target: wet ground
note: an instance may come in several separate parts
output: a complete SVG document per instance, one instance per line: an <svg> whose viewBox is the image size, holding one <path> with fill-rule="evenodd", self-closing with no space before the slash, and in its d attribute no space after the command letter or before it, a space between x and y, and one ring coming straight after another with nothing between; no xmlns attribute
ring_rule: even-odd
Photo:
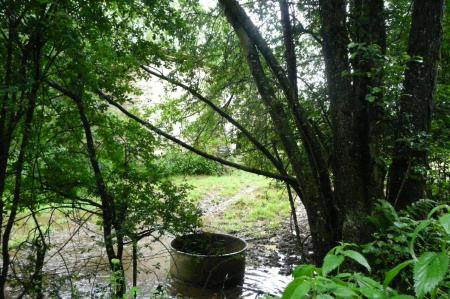
<svg viewBox="0 0 450 299"><path fill-rule="evenodd" d="M294 265L304 262L298 252L304 252L303 257L307 256L309 249L307 225L304 210L299 209L298 217L301 221L301 238L306 243L299 245L293 233L289 222L284 223L281 229L275 233L257 238L252 238L253 233L246 230L234 233L248 242L247 263L244 284L233 289L207 290L198 289L172 283L168 275L170 260L169 244L173 236L164 236L157 238L148 238L141 241L139 246L138 279L137 284L138 298L175 298L177 294L182 298L212 299L217 298L261 298L265 296L280 296L283 290L291 279L290 274ZM49 298L108 298L110 275L102 242L102 236L98 227L88 215L56 215L52 225L51 242L54 246L48 252L44 268ZM214 217L220 217L223 212L239 196L235 196L216 204L212 202L203 203L205 215L205 222ZM124 256L124 263L126 271L126 278L129 283L132 279L131 258L131 248L126 248ZM26 270L20 261L25 257L18 257L13 261L17 273ZM221 232L219 228L207 226L208 231ZM246 188L243 193L251 193ZM128 289L132 288L130 283Z"/></svg>

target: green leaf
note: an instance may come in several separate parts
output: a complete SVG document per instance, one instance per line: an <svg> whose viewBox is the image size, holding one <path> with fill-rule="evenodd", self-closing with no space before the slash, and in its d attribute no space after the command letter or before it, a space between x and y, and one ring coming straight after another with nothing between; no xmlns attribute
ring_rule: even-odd
<svg viewBox="0 0 450 299"><path fill-rule="evenodd" d="M371 103L372 103L376 100L376 96L372 95L367 95L366 98L367 101Z"/></svg>
<svg viewBox="0 0 450 299"><path fill-rule="evenodd" d="M383 286L377 281L360 273L355 273L354 276L358 284L361 288L365 287L369 287L375 289L379 289L379 290L383 289Z"/></svg>
<svg viewBox="0 0 450 299"><path fill-rule="evenodd" d="M336 286L332 291L336 296L347 298L352 297L358 295L353 290L345 286L337 285Z"/></svg>
<svg viewBox="0 0 450 299"><path fill-rule="evenodd" d="M301 265L295 268L292 274L294 278L295 277L296 278L304 276L308 277L312 277L314 273L317 269L318 268L313 265L309 264L303 264L305 265Z"/></svg>
<svg viewBox="0 0 450 299"><path fill-rule="evenodd" d="M327 294L319 294L314 298L319 299L333 299L333 297Z"/></svg>
<svg viewBox="0 0 450 299"><path fill-rule="evenodd" d="M379 87L373 87L371 90L371 91L373 94L378 93L379 93L383 90Z"/></svg>
<svg viewBox="0 0 450 299"><path fill-rule="evenodd" d="M415 299L415 297L408 295L398 295L391 297L391 299Z"/></svg>
<svg viewBox="0 0 450 299"><path fill-rule="evenodd" d="M394 278L399 274L399 272L413 262L413 260L408 260L406 261L401 263L390 270L386 273L385 278L383 284L385 287L389 285Z"/></svg>
<svg viewBox="0 0 450 299"><path fill-rule="evenodd" d="M324 259L322 267L322 274L325 276L332 271L340 266L344 260L344 257L339 255L339 256L332 254L328 254Z"/></svg>
<svg viewBox="0 0 450 299"><path fill-rule="evenodd" d="M384 295L382 291L369 287L363 287L361 288L360 289L360 293L364 296L368 298L375 299L379 299L384 298Z"/></svg>
<svg viewBox="0 0 450 299"><path fill-rule="evenodd" d="M442 226L449 236L450 234L450 214L445 214L439 218L439 221Z"/></svg>
<svg viewBox="0 0 450 299"><path fill-rule="evenodd" d="M448 257L445 253L427 252L420 256L414 266L414 270L413 271L415 291L417 296L421 297L430 292L444 279L445 275L448 270Z"/></svg>
<svg viewBox="0 0 450 299"><path fill-rule="evenodd" d="M414 258L412 259L417 259L417 258L414 251L414 247L415 241L420 232L428 226L431 222L430 220L424 220L426 221L421 221L414 231L412 235L412 237L409 243L409 247L410 255Z"/></svg>
<svg viewBox="0 0 450 299"><path fill-rule="evenodd" d="M366 259L362 254L353 250L346 250L342 252L342 254L352 259L358 263L363 266L370 272L371 270L371 268Z"/></svg>
<svg viewBox="0 0 450 299"><path fill-rule="evenodd" d="M289 284L283 293L282 298L283 299L299 299L304 297L308 293L311 288L311 284L307 281L306 281L302 278L296 278L295 280L290 283Z"/></svg>

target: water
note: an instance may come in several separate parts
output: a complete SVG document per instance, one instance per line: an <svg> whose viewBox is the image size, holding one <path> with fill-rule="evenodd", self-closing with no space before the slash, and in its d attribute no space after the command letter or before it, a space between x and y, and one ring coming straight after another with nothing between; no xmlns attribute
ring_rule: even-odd
<svg viewBox="0 0 450 299"><path fill-rule="evenodd" d="M51 242L54 246L49 250L44 267L44 272L50 285L46 288L52 288L57 293L59 298L68 299L72 298L72 290L76 290L80 298L107 298L109 292L110 272L101 240L102 236L95 225L88 223L80 228L69 221L57 225L51 236ZM247 298L260 298L264 295L272 295L279 296L291 279L289 276L279 274L280 267L252 266L252 261L248 259L243 285L235 288L211 291L188 286L176 285L168 277L170 261L170 255L167 248L172 237L166 236L155 241L149 238L140 243L140 255L138 265L139 270L138 281L139 298L156 298L152 294L159 288L166 289L172 296L179 293L183 294L184 298L206 299L222 298L226 299ZM126 279L129 283L128 289L131 288L132 275L131 258L131 248L126 248L124 255L124 263ZM283 256L281 255L279 264L283 265ZM15 294L17 290L10 289L11 295ZM252 251L252 246L247 250Z"/></svg>
<svg viewBox="0 0 450 299"><path fill-rule="evenodd" d="M167 284L167 292L175 299L177 295L183 298L204 299L228 299L261 298L268 295L271 296L281 296L282 292L286 286L291 280L291 277L279 274L280 268L274 267L257 267L247 266L243 284L235 287L224 289L209 290L183 284L177 283L173 281L169 280Z"/></svg>
<svg viewBox="0 0 450 299"><path fill-rule="evenodd" d="M276 297L281 296L284 289L291 280L290 276L279 274L280 268L274 267L259 266L257 267L249 265L246 268L243 284L238 286L225 289L217 289L213 290L200 288L175 282L168 277L164 270L159 273L145 274L139 276L138 283L138 298L162 298L217 299L235 299L262 298L266 296L272 296ZM75 283L75 287L82 298L107 298L106 294L110 291L108 283L110 277L107 273L105 268L105 272L97 273L92 277L79 280ZM72 298L71 292L68 290L60 293L60 298L67 299ZM158 289L160 289L161 297L157 296ZM162 265L163 269L166 266Z"/></svg>

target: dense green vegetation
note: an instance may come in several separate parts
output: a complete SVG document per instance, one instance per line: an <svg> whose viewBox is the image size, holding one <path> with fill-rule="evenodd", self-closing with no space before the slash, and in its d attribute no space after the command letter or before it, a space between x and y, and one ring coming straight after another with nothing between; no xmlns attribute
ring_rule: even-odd
<svg viewBox="0 0 450 299"><path fill-rule="evenodd" d="M435 207L433 202L418 202L399 215L388 202L380 202L377 208L379 215L371 219L379 225L381 231L377 233L373 242L359 246L355 244L343 244L332 249L325 257L321 268L313 265L302 265L295 269L293 273L294 281L287 287L282 298L302 298L309 294L315 298L349 297L354 298L415 298L423 298L427 295L431 298L448 298L450 290L450 208L447 204ZM355 268L363 268L365 273L359 272ZM350 260L354 265L347 265ZM368 259L361 252L365 253Z"/></svg>
<svg viewBox="0 0 450 299"><path fill-rule="evenodd" d="M48 258L59 254L71 239L55 244L53 233L60 223L69 219L80 229L87 223L95 223L111 279L104 296L114 298L135 297L140 246L146 239L192 232L202 227L200 206L206 211L225 198L231 203L212 220L204 219L204 224L253 237L276 232L290 216L300 239L296 209L305 208L314 264L302 265L293 273L295 279L285 292L285 298L409 298L448 298L449 291L450 101L450 2L442 0L354 0L256 1L138 0L134 1L0 0L0 249L1 255L0 298L46 298L66 289L77 298L76 276L65 264L66 279L54 280L46 269ZM132 279L127 282L123 260L129 255L132 262ZM246 174L231 171L238 168Z"/></svg>
<svg viewBox="0 0 450 299"><path fill-rule="evenodd" d="M217 175L222 174L224 170L222 165L216 162L211 161L197 155L187 152L172 151L167 153L162 157L158 160L159 164L160 171L166 174L171 176L178 175Z"/></svg>

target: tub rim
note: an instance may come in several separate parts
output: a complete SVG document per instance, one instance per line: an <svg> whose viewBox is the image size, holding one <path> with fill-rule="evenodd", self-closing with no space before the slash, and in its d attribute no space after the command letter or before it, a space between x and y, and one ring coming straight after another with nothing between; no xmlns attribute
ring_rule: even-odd
<svg viewBox="0 0 450 299"><path fill-rule="evenodd" d="M231 234L221 233L203 232L199 232L201 233L193 233L184 235L176 236L170 243L170 249L175 252L179 254L180 254L193 257L226 257L240 254L246 251L248 247L248 243L243 239L232 235ZM201 235L202 234L211 234L228 237L239 240L239 241L243 242L244 246L241 250L230 253L223 254L217 255L212 255L196 254L183 251L174 248L173 243L178 237L185 236L197 235Z"/></svg>

